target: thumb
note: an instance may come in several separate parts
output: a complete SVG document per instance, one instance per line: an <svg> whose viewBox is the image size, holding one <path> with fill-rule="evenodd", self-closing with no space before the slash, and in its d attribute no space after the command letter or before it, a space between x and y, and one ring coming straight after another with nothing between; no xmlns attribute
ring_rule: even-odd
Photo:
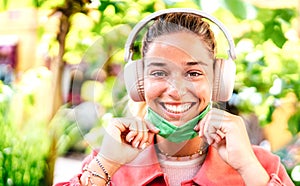
<svg viewBox="0 0 300 186"><path fill-rule="evenodd" d="M150 122L146 120L143 121L145 122L148 129L153 133L158 134L160 130L156 127Z"/></svg>

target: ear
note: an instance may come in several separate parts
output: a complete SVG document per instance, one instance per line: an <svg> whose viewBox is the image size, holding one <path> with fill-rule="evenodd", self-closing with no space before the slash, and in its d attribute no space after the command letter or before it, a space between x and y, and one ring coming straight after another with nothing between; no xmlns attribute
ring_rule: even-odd
<svg viewBox="0 0 300 186"><path fill-rule="evenodd" d="M224 60L226 59L216 59L214 65L214 78L213 87L212 100L217 102L218 101L222 101L224 102L229 100L232 94L234 86L235 79L236 67L235 62L230 59Z"/></svg>
<svg viewBox="0 0 300 186"><path fill-rule="evenodd" d="M143 64L142 60L137 60L135 61L130 61L127 63L126 64L124 68L124 79L127 92L131 99L136 102L140 102L145 101L144 94L144 79Z"/></svg>

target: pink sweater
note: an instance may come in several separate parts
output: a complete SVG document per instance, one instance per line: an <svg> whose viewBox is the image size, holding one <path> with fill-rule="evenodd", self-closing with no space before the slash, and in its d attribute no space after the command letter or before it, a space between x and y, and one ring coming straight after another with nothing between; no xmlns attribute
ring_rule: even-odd
<svg viewBox="0 0 300 186"><path fill-rule="evenodd" d="M167 175L162 171L155 151L154 146L150 146L138 155L138 157L130 163L123 166L113 175L112 182L114 186L137 186L141 185L154 186L169 186ZM183 181L180 185L185 186L199 185L204 186L233 186L245 185L242 178L239 173L223 161L219 156L217 151L212 147L210 147L205 160L201 168L193 179ZM258 159L270 176L270 180L268 186L277 186L281 185L292 186L294 185L288 175L285 169L281 163L279 157L257 146L253 146L254 151ZM79 182L81 174L78 174L68 181L56 184L56 186L79 186L81 182ZM83 166L88 163L98 154L95 151L83 161Z"/></svg>

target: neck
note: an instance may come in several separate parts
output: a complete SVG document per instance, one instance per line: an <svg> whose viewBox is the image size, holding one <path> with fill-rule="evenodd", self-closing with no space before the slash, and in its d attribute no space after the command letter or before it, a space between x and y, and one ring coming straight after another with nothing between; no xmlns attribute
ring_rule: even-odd
<svg viewBox="0 0 300 186"><path fill-rule="evenodd" d="M171 156L177 157L190 156L200 152L200 155L202 150L204 154L205 153L206 153L207 144L202 140L202 138L197 137L193 138L193 139L178 143L171 142L164 138L158 135L156 137L157 143L157 147L160 152L166 155Z"/></svg>

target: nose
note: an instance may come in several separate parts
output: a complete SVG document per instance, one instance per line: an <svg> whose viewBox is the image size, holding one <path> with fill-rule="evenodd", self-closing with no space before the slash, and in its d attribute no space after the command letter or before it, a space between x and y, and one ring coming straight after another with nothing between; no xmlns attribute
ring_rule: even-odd
<svg viewBox="0 0 300 186"><path fill-rule="evenodd" d="M171 78L173 79L169 80L169 86L167 92L168 90L168 95L177 100L181 99L187 92L187 86L185 81L181 78Z"/></svg>

